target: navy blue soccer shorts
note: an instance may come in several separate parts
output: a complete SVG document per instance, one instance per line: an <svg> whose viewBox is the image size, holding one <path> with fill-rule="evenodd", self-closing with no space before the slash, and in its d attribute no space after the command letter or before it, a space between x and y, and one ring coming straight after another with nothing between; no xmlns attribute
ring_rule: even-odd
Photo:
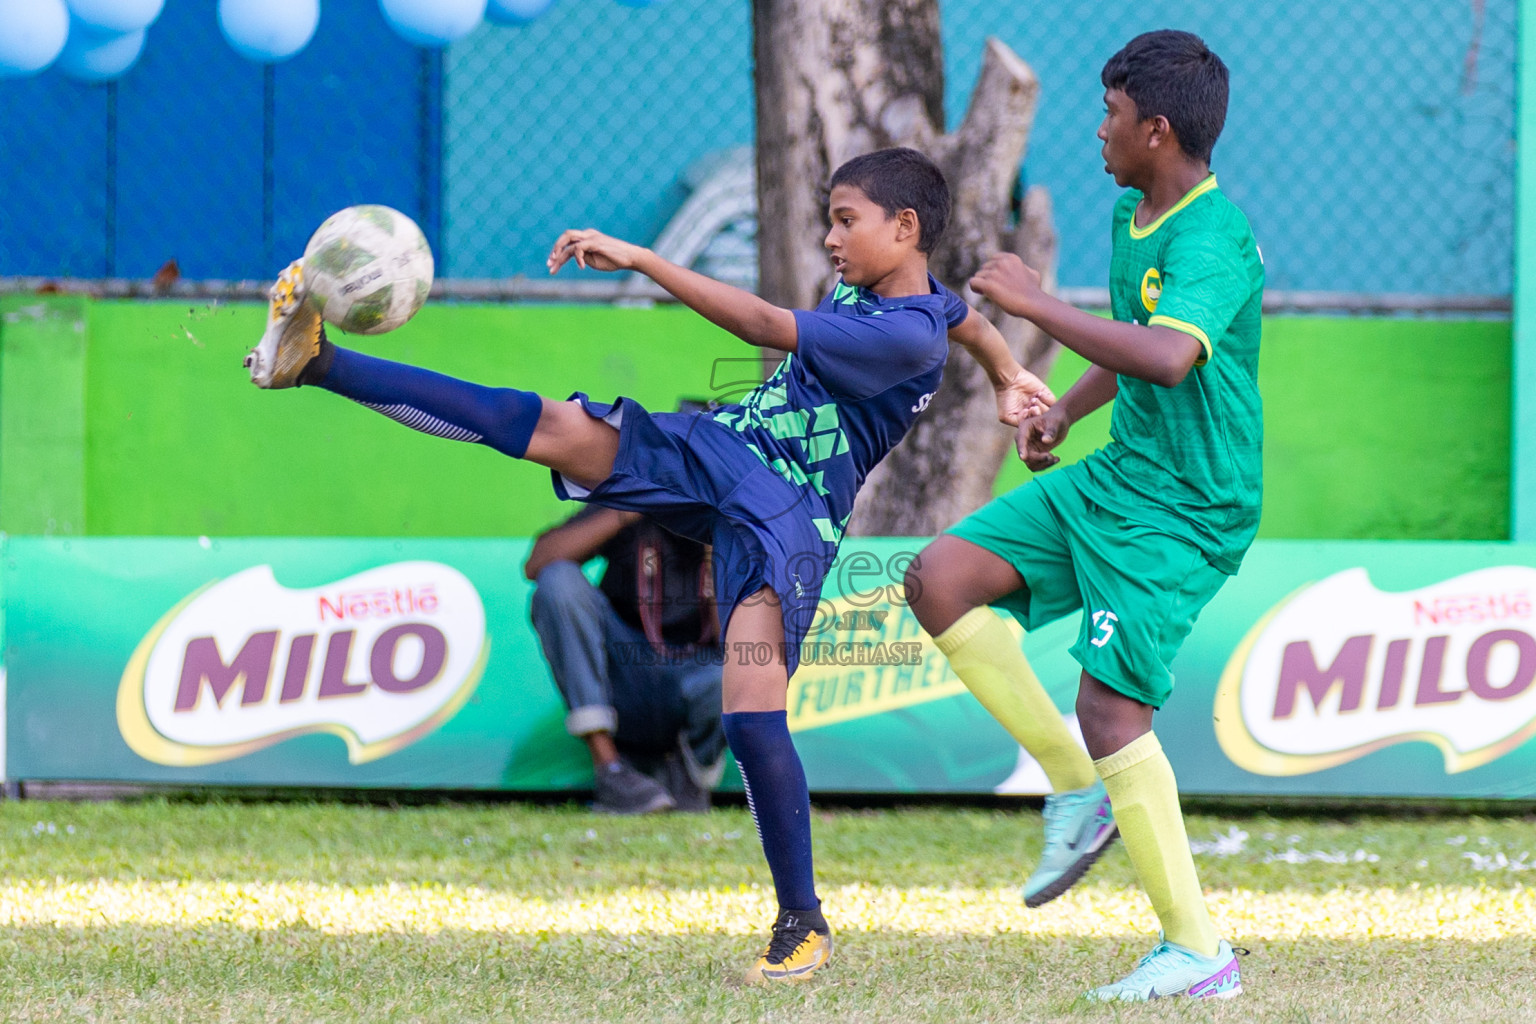
<svg viewBox="0 0 1536 1024"><path fill-rule="evenodd" d="M814 622L821 588L838 548L823 538L812 517L827 514L812 507L808 493L790 484L748 447L743 437L705 413L650 413L633 400L621 397L611 405L593 402L584 392L572 395L589 415L617 427L620 437L612 474L590 491L554 472L553 483L557 496L644 514L679 535L713 546L713 569L723 637L732 612L766 585L780 597L787 671L792 676L798 664L800 647Z"/></svg>

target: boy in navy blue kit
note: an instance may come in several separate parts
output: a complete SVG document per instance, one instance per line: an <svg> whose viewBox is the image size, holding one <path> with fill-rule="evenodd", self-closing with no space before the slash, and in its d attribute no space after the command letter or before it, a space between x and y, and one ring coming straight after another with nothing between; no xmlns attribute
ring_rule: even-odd
<svg viewBox="0 0 1536 1024"><path fill-rule="evenodd" d="M937 167L914 149L887 149L855 158L837 169L831 181L827 246L840 281L814 312L790 310L663 260L651 251L591 230L566 231L547 259L552 274L571 259L586 269L640 271L709 320L753 345L786 353L776 373L739 402L697 414L649 413L627 397L602 405L579 393L563 403L517 390L487 388L332 346L305 295L300 262L291 266L275 285L267 333L246 362L258 387L321 386L430 434L480 443L551 468L559 496L649 515L682 536L712 545L724 648L723 721L773 877L780 910L768 946L746 972L748 982L791 981L809 977L829 962L833 940L814 887L807 783L785 719L787 687L858 491L866 475L904 435L939 386L951 339L966 348L985 367L997 392L1000 419L1012 424L1054 401L1047 388L1013 359L997 329L927 273L927 261L949 218L949 189Z"/></svg>

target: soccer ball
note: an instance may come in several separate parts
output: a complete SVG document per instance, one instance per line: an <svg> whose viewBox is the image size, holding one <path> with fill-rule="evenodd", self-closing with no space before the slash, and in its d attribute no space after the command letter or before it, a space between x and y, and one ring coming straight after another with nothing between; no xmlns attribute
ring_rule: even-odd
<svg viewBox="0 0 1536 1024"><path fill-rule="evenodd" d="M327 218L310 238L303 257L304 277L311 301L324 320L350 334L380 334L401 326L419 310L430 292L435 264L426 238L410 217L383 205L357 205L342 210Z"/></svg>

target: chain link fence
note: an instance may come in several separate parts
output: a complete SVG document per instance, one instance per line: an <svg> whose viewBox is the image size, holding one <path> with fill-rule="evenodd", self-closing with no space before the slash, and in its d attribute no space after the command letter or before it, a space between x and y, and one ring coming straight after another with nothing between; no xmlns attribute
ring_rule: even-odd
<svg viewBox="0 0 1536 1024"><path fill-rule="evenodd" d="M240 57L219 33L214 0L166 0L163 13L149 31L141 59L120 79L106 84L83 84L54 69L29 78L0 81L0 276L147 279L172 260L186 279L269 279L301 251L311 231L332 211L357 202L382 202L411 214L440 243L442 54L410 46L387 26L375 0L327 0L315 40L290 61L266 66Z"/></svg>
<svg viewBox="0 0 1536 1024"><path fill-rule="evenodd" d="M708 193L751 161L753 113L750 0L670 0L639 10L593 0L565 0L528 27L486 26L440 55L412 49L385 28L374 0L327 0L315 41L298 58L267 71L236 56L217 37L211 0L169 0L139 64L116 86L82 86L53 73L0 83L0 277L147 278L171 258L188 279L263 279L301 249L308 230L333 209L358 201L385 202L417 216L433 241L448 293L478 297L610 297L623 286L575 276L546 281L542 260L559 229L591 225L649 244L670 231L706 269L749 285L755 278L752 214ZM950 123L962 117L986 37L998 36L1035 67L1043 89L1022 179L1051 188L1062 245L1059 278L1066 289L1098 289L1108 273L1108 215L1116 190L1099 161L1100 66L1136 32L1173 25L1201 33L1232 69L1232 108L1213 163L1225 190L1248 212L1266 256L1271 290L1312 306L1340 305L1337 293L1356 293L1355 308L1507 310L1512 276L1515 145L1516 0L1366 0L1352 4L1129 0L941 0Z"/></svg>
<svg viewBox="0 0 1536 1024"><path fill-rule="evenodd" d="M1103 173L1093 132L1102 110L1097 76L1104 60L1136 32L1169 24L1199 32L1229 65L1233 80L1228 121L1212 162L1225 191L1248 213L1265 255L1269 289L1441 295L1507 295L1511 289L1514 203L1516 12L1515 0L1371 0L1346 4L1144 0L1135 4L1029 3L1026 18L986 2L947 5L944 25L951 59L951 116L957 116L978 62L983 35L998 35L1030 61L1043 81L1040 111L1025 169L1030 180L1048 185L1055 195L1063 241L1061 280L1070 285L1102 282L1109 257L1107 213L1116 189Z"/></svg>

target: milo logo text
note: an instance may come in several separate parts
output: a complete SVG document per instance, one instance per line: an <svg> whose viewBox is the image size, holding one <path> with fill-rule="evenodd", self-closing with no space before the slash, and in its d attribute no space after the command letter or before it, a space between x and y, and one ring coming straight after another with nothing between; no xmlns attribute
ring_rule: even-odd
<svg viewBox="0 0 1536 1024"><path fill-rule="evenodd" d="M332 585L302 590L285 588L276 581L269 566L254 567L203 588L169 611L139 645L120 682L117 711L120 730L131 748L146 759L169 765L203 764L241 756L296 735L320 731L341 737L354 764L386 756L436 729L462 705L479 681L487 652L483 606L472 584L456 570L435 562L405 562L369 570Z"/></svg>
<svg viewBox="0 0 1536 1024"><path fill-rule="evenodd" d="M1407 593L1378 591L1362 568L1342 572L1293 594L1253 628L1227 666L1216 697L1216 732L1225 752L1242 768L1268 775L1293 775L1338 765L1390 744L1411 741L1431 742L1442 751L1446 772L1458 772L1489 763L1536 733L1536 568L1500 567L1477 571Z"/></svg>

